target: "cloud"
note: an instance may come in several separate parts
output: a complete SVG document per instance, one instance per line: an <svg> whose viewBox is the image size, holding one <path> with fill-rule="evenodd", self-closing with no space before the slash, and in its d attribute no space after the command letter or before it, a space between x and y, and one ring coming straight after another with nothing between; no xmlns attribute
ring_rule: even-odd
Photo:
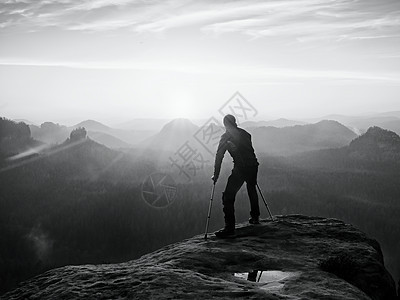
<svg viewBox="0 0 400 300"><path fill-rule="evenodd" d="M133 4L138 2L140 1L130 0L94 0L90 1L83 1L83 2L76 5L72 5L69 9L70 10L74 10L81 11L79 10L87 11L106 7L113 6L119 7L124 6L129 4Z"/></svg>
<svg viewBox="0 0 400 300"><path fill-rule="evenodd" d="M289 8L293 9L298 8L308 3L321 3L323 0L306 0L288 1L284 0L278 1L274 0L269 2L260 2L256 1L252 3L240 1L232 3L226 2L209 4L201 6L197 5L183 7L181 12L177 14L172 13L159 16L158 19L147 22L137 27L136 30L141 32L144 31L155 31L157 32L179 27L183 27L192 25L212 23L221 20L230 20L238 18L242 18L267 14L274 10L279 9L285 10Z"/></svg>
<svg viewBox="0 0 400 300"><path fill-rule="evenodd" d="M106 31L125 28L133 26L137 22L133 20L120 19L122 20L106 20L96 21L89 23L74 24L69 26L68 25L68 30L85 31Z"/></svg>
<svg viewBox="0 0 400 300"><path fill-rule="evenodd" d="M1 33L26 32L57 32L56 38L67 36L79 41L83 39L80 33L91 32L93 39L114 35L125 41L150 37L148 44L159 44L159 40L173 36L172 40L184 46L176 50L188 56L197 56L196 51L187 46L187 41L215 40L218 42L239 39L244 42L249 41L267 41L269 49L281 49L299 56L306 56L308 51L316 48L329 51L335 47L342 47L341 56L348 57L354 54L361 47L368 44L370 48L362 48L365 56L373 53L378 57L392 48L397 55L400 44L399 34L400 30L400 2L396 0L275 0L262 1L258 0L238 1L186 0L91 0L27 0L25 1L8 1L0 5L0 25ZM210 49L217 43L213 41L208 44L203 44ZM223 44L216 52L224 50ZM250 42L246 45L250 48L254 45ZM172 42L167 47L173 48Z"/></svg>
<svg viewBox="0 0 400 300"><path fill-rule="evenodd" d="M0 25L3 29L18 26L31 30L39 30L46 27L56 27L64 30L83 31L109 31L128 27L132 32L143 33L153 33L166 32L173 29L191 27L201 33L216 35L235 33L243 34L253 38L265 38L277 36L281 38L296 38L301 42L328 39L342 40L366 36L370 37L377 36L389 38L400 31L400 2L392 0L316 0L220 1L216 2L209 0L198 1L160 0L145 1L141 0L56 0L52 1L44 0L13 0L9 0L0 5Z"/></svg>
<svg viewBox="0 0 400 300"><path fill-rule="evenodd" d="M154 71L160 71L175 72L191 74L200 74L210 76L223 76L224 78L233 77L239 80L250 81L252 80L260 82L264 81L271 82L297 82L342 83L351 82L385 84L400 86L400 74L396 72L357 72L346 70L338 70L332 69L322 70L318 70L294 68L272 68L259 66L216 64L198 63L186 64L181 64L174 62L167 63L160 61L133 61L129 62L123 61L111 61L107 62L101 61L84 62L62 61L45 61L13 59L0 59L0 66L14 66L55 67L79 69L110 70Z"/></svg>
<svg viewBox="0 0 400 300"><path fill-rule="evenodd" d="M360 36L379 36L380 38L391 37L400 30L400 15L399 11L392 12L386 7L379 7L376 5L373 7L358 7L354 4L358 1L326 1L322 2L314 1L307 1L308 3L297 2L294 4L287 3L270 11L265 12L261 10L258 14L248 18L243 18L221 22L217 22L207 25L201 29L205 32L218 35L226 33L240 33L251 36L253 38L271 37L288 38L296 38L300 41L312 41L324 39L331 39L340 40ZM394 7L400 8L397 3Z"/></svg>
<svg viewBox="0 0 400 300"><path fill-rule="evenodd" d="M162 14L164 6L172 6L163 4L177 1L165 1L121 0L56 0L52 1L44 0L39 0L13 1L9 0L4 3L0 4L0 23L2 27L11 30L16 29L28 31L39 31L49 27L56 28L60 30L87 31L107 31L119 29L129 26L132 28L135 24L144 23L154 14Z"/></svg>

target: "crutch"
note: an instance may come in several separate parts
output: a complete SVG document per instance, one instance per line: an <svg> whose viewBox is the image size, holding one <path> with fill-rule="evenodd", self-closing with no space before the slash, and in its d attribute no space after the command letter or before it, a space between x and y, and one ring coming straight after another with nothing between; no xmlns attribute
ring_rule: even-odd
<svg viewBox="0 0 400 300"><path fill-rule="evenodd" d="M213 185L210 201L208 213L206 225L205 234L205 240L207 240L208 229L209 225L210 218L212 207L212 205L214 194L216 182L214 180Z"/></svg>
<svg viewBox="0 0 400 300"><path fill-rule="evenodd" d="M267 209L269 214L272 221L274 221L274 220L268 205L259 186L258 183L256 184L260 194L265 205Z"/></svg>

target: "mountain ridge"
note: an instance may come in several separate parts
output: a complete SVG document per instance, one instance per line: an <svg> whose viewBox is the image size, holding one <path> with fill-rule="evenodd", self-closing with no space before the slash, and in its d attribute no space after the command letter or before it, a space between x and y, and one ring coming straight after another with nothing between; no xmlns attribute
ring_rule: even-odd
<svg viewBox="0 0 400 300"><path fill-rule="evenodd" d="M307 124L306 122L294 120L284 118L280 118L278 119L267 121L246 121L239 125L244 128L258 127L265 126L271 126L280 128L281 127L288 127L298 125L303 125Z"/></svg>
<svg viewBox="0 0 400 300"><path fill-rule="evenodd" d="M375 126L368 129L367 132L359 136L353 140L347 145L340 148L332 149L324 149L295 154L288 159L295 165L306 167L310 167L354 170L359 169L374 171L381 170L397 172L400 166L400 137L394 132L380 128Z"/></svg>
<svg viewBox="0 0 400 300"><path fill-rule="evenodd" d="M400 137L395 132L383 129L379 127L375 126L369 128L366 133L353 140L350 144L348 148L350 153L353 157L358 157L358 159L381 160L385 161L389 160L398 161L400 160Z"/></svg>
<svg viewBox="0 0 400 300"><path fill-rule="evenodd" d="M159 151L161 153L165 152L176 151L180 146L186 142L190 142L194 143L194 134L200 128L188 119L184 118L177 118L165 124L159 132L142 142L142 147L151 149Z"/></svg>
<svg viewBox="0 0 400 300"><path fill-rule="evenodd" d="M108 131L112 128L100 122L94 120L88 119L70 127L73 128L84 127L86 130L91 131L99 131L103 132L104 131Z"/></svg>
<svg viewBox="0 0 400 300"><path fill-rule="evenodd" d="M334 148L338 148L349 144L357 135L347 127L336 121L330 120L324 120L314 124L298 125L280 128L272 127L260 127L249 130L252 136L254 147L258 153L266 153L274 155L289 155L314 150Z"/></svg>

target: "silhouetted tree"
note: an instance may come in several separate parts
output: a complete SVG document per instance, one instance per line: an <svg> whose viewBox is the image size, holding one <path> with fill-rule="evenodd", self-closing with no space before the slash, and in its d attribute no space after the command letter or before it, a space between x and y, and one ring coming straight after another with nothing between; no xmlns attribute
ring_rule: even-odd
<svg viewBox="0 0 400 300"><path fill-rule="evenodd" d="M17 123L11 120L9 120L5 118L0 118L0 140L7 139L29 139L31 135L30 131L29 126L22 122Z"/></svg>
<svg viewBox="0 0 400 300"><path fill-rule="evenodd" d="M31 132L29 126L22 122L18 123L8 119L4 118L0 118L0 161L4 157L11 156L26 150L27 147L31 146L35 143L31 138Z"/></svg>
<svg viewBox="0 0 400 300"><path fill-rule="evenodd" d="M75 129L70 133L70 140L71 142L78 141L84 139L86 139L87 135L87 132L85 128L84 127L80 127Z"/></svg>

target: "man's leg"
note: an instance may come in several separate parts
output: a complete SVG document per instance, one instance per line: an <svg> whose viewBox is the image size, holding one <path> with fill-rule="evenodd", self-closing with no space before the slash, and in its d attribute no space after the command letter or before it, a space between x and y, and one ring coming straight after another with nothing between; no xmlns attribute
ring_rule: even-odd
<svg viewBox="0 0 400 300"><path fill-rule="evenodd" d="M251 207L250 215L252 219L257 220L259 219L260 213L259 205L258 196L256 188L257 180L258 166L254 166L256 167L249 167L246 171L246 185Z"/></svg>
<svg viewBox="0 0 400 300"><path fill-rule="evenodd" d="M223 202L223 208L225 219L225 228L234 230L235 226L235 212L234 207L235 197L237 193L243 184L244 183L244 179L241 173L234 167L230 176L229 176L227 184L222 198Z"/></svg>

